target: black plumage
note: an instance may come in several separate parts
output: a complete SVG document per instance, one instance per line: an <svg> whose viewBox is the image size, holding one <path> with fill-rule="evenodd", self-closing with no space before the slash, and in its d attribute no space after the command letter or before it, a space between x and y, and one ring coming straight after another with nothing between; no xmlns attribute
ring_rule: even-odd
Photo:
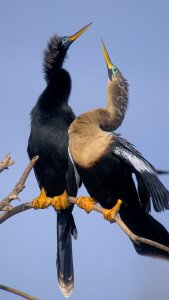
<svg viewBox="0 0 169 300"><path fill-rule="evenodd" d="M125 79L114 64L113 66L103 43L103 49L108 68L109 79L107 89L107 109L97 109L81 115L73 122L69 130L69 148L74 165L91 197L101 204L101 206L107 209L111 209L116 203L119 198L123 201L119 213L122 219L131 230L136 234L167 246L169 246L169 233L164 227L150 215L151 201L156 212L159 212L169 208L169 192L160 181L157 176L157 172L153 166L136 150L132 144L113 132L119 127L125 115L128 99L128 86ZM169 254L163 251L151 246L143 244L138 245L134 243L134 247L139 254L145 255L158 256L164 258L169 259ZM137 186L135 184L133 178L133 173L136 176Z"/></svg>
<svg viewBox="0 0 169 300"><path fill-rule="evenodd" d="M40 189L44 188L48 197L53 197L61 194L66 190L69 195L76 196L77 192L73 167L68 161L68 128L75 118L75 115L68 103L71 90L71 79L69 73L62 67L68 49L72 42L77 38L88 28L89 24L73 35L69 37L61 37L54 35L50 40L44 54L44 73L47 85L45 89L40 96L31 113L31 131L28 143L28 154L31 160L35 155L39 155L39 159L34 168L36 178ZM59 286L64 296L70 296L73 290L74 284L74 278L71 234L76 240L77 232L72 213L73 205L68 208L57 212L57 269Z"/></svg>

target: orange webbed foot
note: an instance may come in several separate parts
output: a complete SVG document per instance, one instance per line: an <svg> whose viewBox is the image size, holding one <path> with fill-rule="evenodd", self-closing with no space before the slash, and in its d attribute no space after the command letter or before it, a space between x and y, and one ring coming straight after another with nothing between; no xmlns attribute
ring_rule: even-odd
<svg viewBox="0 0 169 300"><path fill-rule="evenodd" d="M67 208L69 205L70 207L69 199L68 201L68 196L66 191L64 191L64 193L62 195L56 196L53 198L52 197L51 204L54 208L54 209L60 211L58 210L63 210Z"/></svg>
<svg viewBox="0 0 169 300"><path fill-rule="evenodd" d="M50 204L50 199L46 196L46 192L44 188L42 188L41 192L39 196L40 197L34 198L34 200L32 202L32 207L35 209L42 209L47 208Z"/></svg>
<svg viewBox="0 0 169 300"><path fill-rule="evenodd" d="M79 207L83 209L88 213L90 213L93 209L93 208L96 203L93 198L89 197L85 197L81 196L77 198L76 203L78 206Z"/></svg>
<svg viewBox="0 0 169 300"><path fill-rule="evenodd" d="M122 204L122 200L120 199L118 199L116 204L115 205L112 209L104 209L103 213L104 219L105 219L111 222L111 223L115 222L115 218L119 211Z"/></svg>

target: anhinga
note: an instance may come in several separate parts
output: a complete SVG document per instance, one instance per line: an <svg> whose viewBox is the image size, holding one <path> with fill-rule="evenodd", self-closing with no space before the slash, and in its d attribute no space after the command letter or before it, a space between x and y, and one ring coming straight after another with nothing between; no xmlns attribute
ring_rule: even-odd
<svg viewBox="0 0 169 300"><path fill-rule="evenodd" d="M77 192L73 167L68 164L68 128L76 117L68 103L69 97L71 90L71 79L69 73L62 67L68 48L90 25L89 24L73 35L61 37L54 35L50 40L44 54L44 70L47 86L40 96L31 113L31 131L28 143L28 154L31 160L35 155L39 155L39 159L34 168L35 175L41 190L40 196L34 200L34 207L44 208L48 206L47 197L55 197L63 194L60 205L57 205L57 200L55 207L57 209L65 208L66 202L65 190L69 195L76 196ZM72 253L72 245L71 234L76 240L77 232L72 213L73 206L70 206L64 210L57 211L57 269L59 286L64 296L68 296L72 293L74 284L73 260Z"/></svg>
<svg viewBox="0 0 169 300"><path fill-rule="evenodd" d="M150 213L151 200L155 211L159 212L169 208L169 192L160 181L157 176L157 172L153 166L137 151L133 145L114 132L119 126L123 120L127 106L128 98L128 84L117 67L111 61L103 43L102 42L103 51L106 61L108 69L107 102L107 109L96 109L83 114L76 118L70 127L69 132L69 147L70 159L74 162L74 167L80 176L84 184L92 199L100 203L104 209L104 216L109 220L119 212L122 219L129 228L136 234L167 246L169 246L169 234L165 228L149 214ZM169 255L165 252L145 244L138 245L134 243L134 247L138 253L144 255L157 256L169 259ZM88 212L92 207L92 202L87 204L88 203L80 203L83 208L88 207ZM138 186L136 188L132 175L135 174Z"/></svg>

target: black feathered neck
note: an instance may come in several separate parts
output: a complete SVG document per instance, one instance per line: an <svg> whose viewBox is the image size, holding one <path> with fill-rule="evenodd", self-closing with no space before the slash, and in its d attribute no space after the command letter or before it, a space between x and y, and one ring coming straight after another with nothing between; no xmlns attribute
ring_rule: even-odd
<svg viewBox="0 0 169 300"><path fill-rule="evenodd" d="M54 76L55 76L55 72L59 69L62 68L63 63L66 56L66 49L62 46L61 37L60 37L55 34L50 40L44 52L44 61L43 66L45 78L47 82Z"/></svg>
<svg viewBox="0 0 169 300"><path fill-rule="evenodd" d="M40 108L47 111L56 108L58 108L64 104L68 104L69 97L71 90L71 79L69 74L66 70L62 69L55 71L55 75L51 78L42 94L40 96L37 103Z"/></svg>

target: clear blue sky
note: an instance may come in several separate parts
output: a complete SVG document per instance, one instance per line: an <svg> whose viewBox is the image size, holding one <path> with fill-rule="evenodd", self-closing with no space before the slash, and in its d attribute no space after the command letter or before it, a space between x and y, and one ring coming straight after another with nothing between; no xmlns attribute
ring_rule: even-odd
<svg viewBox="0 0 169 300"><path fill-rule="evenodd" d="M72 34L93 20L93 24L83 36L70 47L65 67L70 72L72 79L72 90L70 103L77 115L92 108L105 107L106 99L107 71L101 50L100 39L102 37L113 61L130 83L130 101L128 111L122 126L117 131L136 146L148 160L158 168L169 169L169 2L164 0L154 1L140 0L123 0L49 1L32 1L0 0L0 92L1 110L0 125L1 147L0 158L10 151L12 156L17 162L0 176L1 198L12 189L28 162L26 150L30 127L30 120L29 113L35 103L37 98L45 87L42 70L42 53L51 35L55 32L62 36ZM74 243L75 291L70 299L75 300L97 299L142 300L169 300L169 266L166 262L138 256L129 240L116 224L112 225L103 220L102 216L95 213L88 215L75 207L74 214L79 234L78 240ZM55 263L56 255L56 215L52 209L41 211L28 211L12 218L1 225L0 232L1 239L0 256L0 282L29 293L43 300L58 300L63 299L58 287ZM20 197L23 202L31 201L39 192L36 181L32 172ZM169 212L158 214L153 214L169 229ZM0 300L19 299L15 295L0 291ZM169 190L169 177L160 178ZM81 189L80 194L86 194L85 190Z"/></svg>

